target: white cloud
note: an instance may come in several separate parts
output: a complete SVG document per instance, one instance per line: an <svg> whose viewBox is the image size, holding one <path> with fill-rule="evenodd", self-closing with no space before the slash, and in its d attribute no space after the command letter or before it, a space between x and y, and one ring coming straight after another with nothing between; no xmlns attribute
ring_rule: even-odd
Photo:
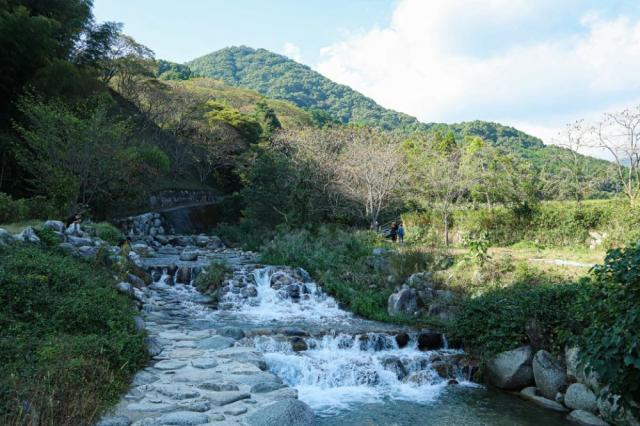
<svg viewBox="0 0 640 426"><path fill-rule="evenodd" d="M283 54L291 59L292 59L297 62L302 62L302 56L301 51L299 47L293 43L290 42L286 42L283 46L282 51Z"/></svg>
<svg viewBox="0 0 640 426"><path fill-rule="evenodd" d="M563 4L548 0L401 0L397 5L389 26L368 31L322 49L316 69L333 80L347 84L378 101L381 105L411 114L426 122L439 121L451 122L478 119L498 121L508 124L526 123L528 129L546 140L566 123L636 101L640 96L640 19L629 16L607 16L585 6L586 2L570 0Z"/></svg>

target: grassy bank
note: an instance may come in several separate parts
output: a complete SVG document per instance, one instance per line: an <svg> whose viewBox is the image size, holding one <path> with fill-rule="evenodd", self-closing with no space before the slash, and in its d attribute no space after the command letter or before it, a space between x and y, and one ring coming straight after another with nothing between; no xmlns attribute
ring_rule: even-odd
<svg viewBox="0 0 640 426"><path fill-rule="evenodd" d="M0 248L0 390L0 424L79 425L90 425L104 409L115 402L128 385L131 375L146 363L147 355L144 334L137 332L132 318L136 314L128 298L113 290L113 278L107 270L48 249L20 244Z"/></svg>

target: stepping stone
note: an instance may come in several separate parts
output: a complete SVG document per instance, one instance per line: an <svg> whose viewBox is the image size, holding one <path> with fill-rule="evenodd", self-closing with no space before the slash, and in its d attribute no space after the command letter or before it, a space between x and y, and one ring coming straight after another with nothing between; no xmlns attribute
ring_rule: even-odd
<svg viewBox="0 0 640 426"><path fill-rule="evenodd" d="M211 405L208 401L202 400L204 401L193 401L181 403L179 405L180 410L199 412L205 412L211 409Z"/></svg>
<svg viewBox="0 0 640 426"><path fill-rule="evenodd" d="M244 414L249 410L245 407L238 407L240 408L235 408L229 409L224 411L224 414L235 416L242 415L240 414Z"/></svg>
<svg viewBox="0 0 640 426"><path fill-rule="evenodd" d="M163 339L180 341L183 340L196 340L196 338L192 336L188 335L184 333L172 331L166 331L168 332L163 332L159 333L159 337Z"/></svg>
<svg viewBox="0 0 640 426"><path fill-rule="evenodd" d="M179 400L195 398L199 397L200 393L195 390L179 386L173 385L164 385L162 386L155 386L154 389L157 392L165 396L175 399Z"/></svg>
<svg viewBox="0 0 640 426"><path fill-rule="evenodd" d="M201 349L207 349L218 350L227 348L231 347L235 343L235 339L227 337L219 336L213 336L202 340L198 343L197 347Z"/></svg>
<svg viewBox="0 0 640 426"><path fill-rule="evenodd" d="M179 348L194 348L196 347L196 343L193 341L177 341L174 345L174 347Z"/></svg>
<svg viewBox="0 0 640 426"><path fill-rule="evenodd" d="M191 365L196 368L203 369L207 369L212 368L218 366L218 363L215 359L211 358L196 358L191 361Z"/></svg>
<svg viewBox="0 0 640 426"><path fill-rule="evenodd" d="M202 355L204 351L194 349L186 348L187 349L183 348L182 349L178 349L174 350L167 355L171 358L189 358L198 357Z"/></svg>
<svg viewBox="0 0 640 426"><path fill-rule="evenodd" d="M211 415L210 418L211 421L221 421L225 420L225 416L221 414L217 413L215 413Z"/></svg>
<svg viewBox="0 0 640 426"><path fill-rule="evenodd" d="M153 366L157 369L162 370L175 370L180 369L186 366L186 362L179 361L173 360L164 360L159 362L158 362Z"/></svg>
<svg viewBox="0 0 640 426"><path fill-rule="evenodd" d="M209 382L204 382L206 383L203 383L198 386L200 389L219 392L222 391L239 391L239 387L237 386L238 385L225 383L221 384Z"/></svg>
<svg viewBox="0 0 640 426"><path fill-rule="evenodd" d="M138 372L134 377L132 384L133 386L137 386L154 383L155 382L159 380L159 378L155 375L149 372L143 370L143 371Z"/></svg>
<svg viewBox="0 0 640 426"><path fill-rule="evenodd" d="M155 403L143 402L141 403L134 403L127 405L126 409L130 411L147 412L152 412L163 413L175 410L178 407L174 404L166 403Z"/></svg>
<svg viewBox="0 0 640 426"><path fill-rule="evenodd" d="M96 426L127 426L131 425L131 421L128 417L124 416L115 416L113 417L105 418L97 423Z"/></svg>
<svg viewBox="0 0 640 426"><path fill-rule="evenodd" d="M160 418L160 422L164 425L187 426L193 426L208 423L209 419L207 415L205 414L188 411L180 411L162 415Z"/></svg>
<svg viewBox="0 0 640 426"><path fill-rule="evenodd" d="M227 405L240 400L247 399L251 397L249 393L238 392L234 391L223 391L214 393L207 395L213 405L220 406Z"/></svg>

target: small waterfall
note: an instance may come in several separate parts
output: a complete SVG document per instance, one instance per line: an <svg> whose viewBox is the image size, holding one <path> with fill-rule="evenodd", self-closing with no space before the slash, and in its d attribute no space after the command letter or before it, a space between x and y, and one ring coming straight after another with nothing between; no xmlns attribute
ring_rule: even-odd
<svg viewBox="0 0 640 426"><path fill-rule="evenodd" d="M348 408L354 404L378 402L386 400L400 400L424 403L434 400L452 380L468 385L468 369L461 361L464 356L462 351L447 349L446 337L435 334L441 342L436 350L419 349L422 333L391 331L390 325L363 320L340 308L335 299L323 292L304 270L284 267L269 266L264 268L236 270L231 278L227 279L219 291L219 310L213 311L189 300L196 300L199 294L193 286L179 284L167 286L169 291L179 292L185 308L216 325L225 324L239 325L246 329L259 328L262 334L252 336L243 343L252 345L265 355L268 369L283 379L286 384L298 390L299 398L311 406L319 415L331 415ZM167 270L162 272L158 285L168 280Z"/></svg>

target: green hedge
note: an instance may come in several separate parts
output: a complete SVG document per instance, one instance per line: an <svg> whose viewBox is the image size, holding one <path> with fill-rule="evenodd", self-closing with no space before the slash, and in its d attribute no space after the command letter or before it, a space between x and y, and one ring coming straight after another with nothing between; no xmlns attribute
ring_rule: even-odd
<svg viewBox="0 0 640 426"><path fill-rule="evenodd" d="M14 199L9 195L0 192L0 223L7 223L23 221L29 219L49 219L63 216L61 211L45 198L40 196L30 198L18 199Z"/></svg>
<svg viewBox="0 0 640 426"><path fill-rule="evenodd" d="M137 331L132 318L136 314L128 298L117 293L112 286L113 280L109 272L54 251L27 245L13 245L0 250L0 424L74 425L91 424L104 409L115 402L128 385L130 378L147 360L144 334Z"/></svg>

